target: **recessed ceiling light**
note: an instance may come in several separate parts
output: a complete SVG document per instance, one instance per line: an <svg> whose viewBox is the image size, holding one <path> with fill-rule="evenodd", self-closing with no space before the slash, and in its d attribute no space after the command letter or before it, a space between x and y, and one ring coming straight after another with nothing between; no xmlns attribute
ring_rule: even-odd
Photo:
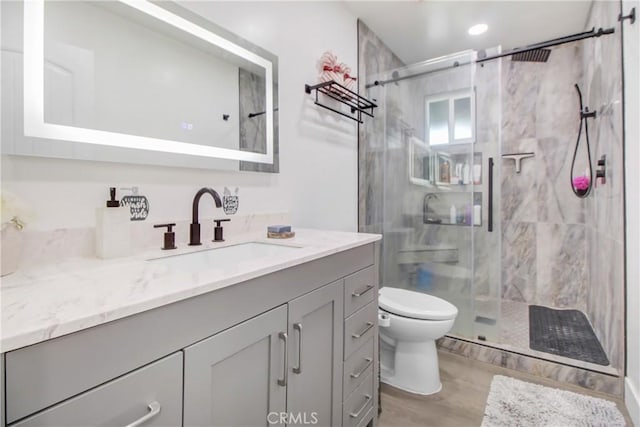
<svg viewBox="0 0 640 427"><path fill-rule="evenodd" d="M473 35L479 35L485 33L488 29L488 25L484 24L478 24L473 26L468 29L468 34Z"/></svg>

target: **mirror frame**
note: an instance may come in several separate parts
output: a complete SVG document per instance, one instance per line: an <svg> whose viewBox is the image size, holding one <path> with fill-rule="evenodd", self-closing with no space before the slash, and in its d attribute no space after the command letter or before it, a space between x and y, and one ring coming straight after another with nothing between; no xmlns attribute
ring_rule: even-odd
<svg viewBox="0 0 640 427"><path fill-rule="evenodd" d="M48 123L44 121L44 0L26 0L24 4L24 27L23 31L24 65L23 75L24 81L24 132L25 136L123 148L127 148L221 159L237 160L270 164L274 163L274 143L273 66L272 62L245 48L177 14L146 0L115 0L146 14L200 39L230 52L265 69L266 129L266 153L256 153L155 138Z"/></svg>

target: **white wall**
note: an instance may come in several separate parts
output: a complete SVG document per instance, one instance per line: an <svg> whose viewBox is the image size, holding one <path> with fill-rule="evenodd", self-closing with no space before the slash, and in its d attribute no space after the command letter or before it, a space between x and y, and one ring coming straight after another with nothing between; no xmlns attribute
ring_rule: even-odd
<svg viewBox="0 0 640 427"><path fill-rule="evenodd" d="M81 127L201 144L237 149L239 144L238 97L238 65L224 61L198 43L198 39L178 40L172 32L152 29L136 20L130 19L98 4L55 2L47 5L45 12L45 58L60 65L57 49L73 47L73 51L89 52L91 67L79 71L91 74L87 80L96 87L83 87L74 79L73 90L94 93L94 99L88 104L96 109L91 121L83 121L75 117L69 124L53 120L48 116L60 109L58 103L52 102L53 108L45 108L45 121ZM45 97L49 92L55 101L59 92L45 78ZM182 128L181 122L193 124L193 129L188 131ZM222 120L222 115L231 113L229 121Z"/></svg>
<svg viewBox="0 0 640 427"><path fill-rule="evenodd" d="M626 211L627 227L626 231L627 293L627 369L625 383L625 402L634 424L640 427L640 166L640 127L638 121L640 114L640 88L638 80L640 73L640 24L637 20L632 26L628 19L623 25L623 29L625 88L625 130L626 182ZM632 7L636 7L636 14L640 13L640 1L623 0L623 14L628 14Z"/></svg>
<svg viewBox="0 0 640 427"><path fill-rule="evenodd" d="M355 123L313 105L311 98L304 93L304 84L316 82L316 61L325 50L331 49L356 72L357 58L357 38L356 19L341 3L333 2L183 2L184 6L277 55L279 59L280 174L261 174L113 164L97 162L2 156L2 187L18 194L33 207L37 218L31 225L36 230L93 226L95 222L95 208L104 205L109 186L126 186L137 185L150 201L151 209L148 224L166 220L185 220L189 218L192 198L198 188L208 185L222 192L223 186L240 187L240 213L291 211L293 226L357 231L357 128ZM203 203L202 217L214 217L214 210Z"/></svg>

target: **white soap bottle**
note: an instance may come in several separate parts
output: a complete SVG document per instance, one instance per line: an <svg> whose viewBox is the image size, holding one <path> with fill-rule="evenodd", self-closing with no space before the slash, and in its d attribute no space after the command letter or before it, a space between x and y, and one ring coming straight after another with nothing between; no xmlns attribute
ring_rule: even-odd
<svg viewBox="0 0 640 427"><path fill-rule="evenodd" d="M470 167L469 165L466 161L462 169L462 181L464 185L470 184L471 180L470 176L471 174Z"/></svg>
<svg viewBox="0 0 640 427"><path fill-rule="evenodd" d="M128 256L131 254L131 241L130 210L128 207L120 206L120 202L116 198L116 190L113 186L110 190L111 199L106 202L106 207L97 208L96 213L96 256L104 259Z"/></svg>
<svg viewBox="0 0 640 427"><path fill-rule="evenodd" d="M452 224L456 224L457 222L457 211L455 205L452 204L450 210L450 223Z"/></svg>
<svg viewBox="0 0 640 427"><path fill-rule="evenodd" d="M482 219L482 212L481 205L477 204L473 206L473 221L474 225L481 225Z"/></svg>

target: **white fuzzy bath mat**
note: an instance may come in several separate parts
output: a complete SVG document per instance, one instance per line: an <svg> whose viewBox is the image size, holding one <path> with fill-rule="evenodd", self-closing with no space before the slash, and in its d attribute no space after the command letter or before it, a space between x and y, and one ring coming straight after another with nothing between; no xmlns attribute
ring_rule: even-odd
<svg viewBox="0 0 640 427"><path fill-rule="evenodd" d="M517 426L546 427L555 426L560 427L583 426L625 426L625 419L613 402L576 393L543 386L518 380L508 377L496 375L492 381L485 409L482 427L513 427Z"/></svg>

